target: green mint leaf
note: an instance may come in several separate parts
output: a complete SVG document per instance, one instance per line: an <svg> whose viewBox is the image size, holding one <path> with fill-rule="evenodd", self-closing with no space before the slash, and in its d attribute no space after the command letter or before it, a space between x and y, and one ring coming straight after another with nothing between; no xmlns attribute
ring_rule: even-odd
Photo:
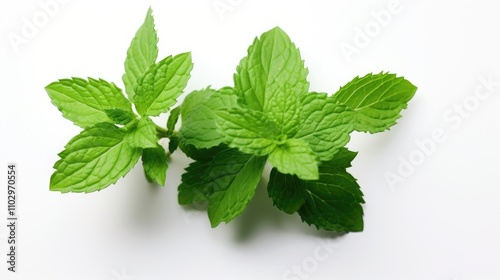
<svg viewBox="0 0 500 280"><path fill-rule="evenodd" d="M223 144L209 148L203 148L199 149L197 148L193 145L187 145L181 140L179 143L179 147L188 157L197 161L207 161L211 160L214 156L228 148L227 146Z"/></svg>
<svg viewBox="0 0 500 280"><path fill-rule="evenodd" d="M111 120L116 124L121 125L125 125L135 120L136 116L133 112L125 110L119 109L105 109L105 112L110 120Z"/></svg>
<svg viewBox="0 0 500 280"><path fill-rule="evenodd" d="M224 141L225 137L218 131L215 119L217 110L231 108L237 106L237 98L234 94L232 88L224 88L218 91L208 88L207 89L191 92L185 99L181 107L182 126L180 132L182 145L187 146L191 145L199 149L206 149L220 145Z"/></svg>
<svg viewBox="0 0 500 280"><path fill-rule="evenodd" d="M153 121L148 117L142 117L137 123L135 127L132 128L127 136L127 139L131 145L131 146L139 148L157 148L158 137L156 133L156 127Z"/></svg>
<svg viewBox="0 0 500 280"><path fill-rule="evenodd" d="M180 96L190 77L190 72L192 68L191 53L183 53L174 57L170 56L155 64L150 66L137 80L135 88L135 94L133 100L137 110L141 116L157 116L168 111L172 105L176 104L176 98Z"/></svg>
<svg viewBox="0 0 500 280"><path fill-rule="evenodd" d="M120 109L126 111L132 112L131 103L125 97L120 89L113 84L101 79L97 80L92 78L86 80L79 78L74 78L70 79L62 79L47 86L45 88L54 105L61 111L64 117L72 121L77 125L83 128L102 122L113 122L106 113L106 109Z"/></svg>
<svg viewBox="0 0 500 280"><path fill-rule="evenodd" d="M241 153L233 149L221 152L210 162L206 173L205 182L210 184L210 194L208 208L208 214L212 227L215 227L222 222L229 222L242 213L255 193L256 188L259 182L266 162L266 158Z"/></svg>
<svg viewBox="0 0 500 280"><path fill-rule="evenodd" d="M297 97L308 91L309 85L307 78L308 71L305 67L299 51L291 41L287 34L278 27L277 27L261 35L260 39L256 38L248 50L248 55L242 60L237 68L237 72L234 76L235 90L240 97L240 101L251 109L264 112L273 112L280 113L281 109L273 106L282 98L274 96L286 91L288 95L293 95Z"/></svg>
<svg viewBox="0 0 500 280"><path fill-rule="evenodd" d="M348 143L350 139L349 133L353 131L356 113L344 105L338 104L324 93L310 93L301 96L301 125L294 138L301 139L307 142L320 161L326 161L332 159L337 151Z"/></svg>
<svg viewBox="0 0 500 280"><path fill-rule="evenodd" d="M287 174L295 175L304 180L315 180L319 178L318 170L318 166L315 155L309 146L308 143L300 139L288 139L283 144L277 145L276 149L269 155L269 162L282 173Z"/></svg>
<svg viewBox="0 0 500 280"><path fill-rule="evenodd" d="M178 136L173 135L171 136L170 136L168 148L170 154L173 154L177 149L179 147L180 139Z"/></svg>
<svg viewBox="0 0 500 280"><path fill-rule="evenodd" d="M217 121L220 128L220 132L225 136L226 142L231 148L237 148L244 153L260 156L268 155L274 151L277 145L287 138L281 134L281 131L275 123L262 113L257 111L247 109L235 108L217 111L218 116Z"/></svg>
<svg viewBox="0 0 500 280"><path fill-rule="evenodd" d="M103 189L114 183L121 177L125 175L137 162L141 154L141 150L133 147L126 141L126 132L109 123L100 123L93 126L85 128L81 133L73 138L66 146L64 151L59 154L60 160L53 166L56 170L51 177L50 182L50 190L64 192L83 192L87 193Z"/></svg>
<svg viewBox="0 0 500 280"><path fill-rule="evenodd" d="M274 205L279 209L285 212L285 213L292 214L298 211L305 202L306 192L305 181L299 179L296 175L284 174L280 172L275 168L273 168L270 175L270 179L267 187L269 196L272 200Z"/></svg>
<svg viewBox="0 0 500 280"><path fill-rule="evenodd" d="M214 94L218 91L207 86L207 88L200 90L196 90L191 92L186 96L184 100L180 106L180 112L183 126L187 117L193 113L197 112L197 106L202 105L208 103L212 96Z"/></svg>
<svg viewBox="0 0 500 280"><path fill-rule="evenodd" d="M134 99L135 92L134 89L138 79L151 65L155 63L158 56L158 46L157 48L158 39L154 24L154 19L152 15L152 9L150 8L142 25L137 31L127 51L127 56L124 64L125 68L125 73L122 77L126 92L130 100Z"/></svg>
<svg viewBox="0 0 500 280"><path fill-rule="evenodd" d="M320 176L319 180L315 181L304 181L306 190L306 195L304 203L298 212L304 222L315 225L318 229L321 228L331 231L344 232L363 230L363 210L361 204L364 203L363 196L357 183L355 178L346 171L346 168L350 166L350 161L356 154L345 149L340 149L333 160L321 164L319 168Z"/></svg>
<svg viewBox="0 0 500 280"><path fill-rule="evenodd" d="M169 117L167 121L167 127L166 125L167 131L167 135L169 136L173 135L174 131L175 131L175 127L179 118L180 114L180 107L176 107L170 111L170 113Z"/></svg>
<svg viewBox="0 0 500 280"><path fill-rule="evenodd" d="M281 128L281 134L291 136L296 132L300 125L300 113L299 115L300 106L299 97L291 91L289 87L285 86L280 90L273 95L271 97L268 103L269 107L266 114Z"/></svg>
<svg viewBox="0 0 500 280"><path fill-rule="evenodd" d="M209 165L209 163L205 161L195 161L188 166L185 170L186 171L182 176L182 182L178 188L178 200L179 204L184 205L188 205L199 202L203 202L207 201L210 194L209 187L210 183L205 183L205 175L207 172Z"/></svg>
<svg viewBox="0 0 500 280"><path fill-rule="evenodd" d="M401 117L400 112L407 107L407 104L416 92L417 88L407 80L402 77L398 77L394 74L384 73L378 74L369 74L361 78L357 77L340 89L333 97L335 101L348 106L357 112L355 127L357 131L374 133L383 131L395 124L397 119Z"/></svg>
<svg viewBox="0 0 500 280"><path fill-rule="evenodd" d="M147 148L143 150L142 157L142 162L146 177L149 182L154 182L164 187L166 178L166 174L168 167L168 158L166 152L162 146L157 145L157 147L153 148Z"/></svg>

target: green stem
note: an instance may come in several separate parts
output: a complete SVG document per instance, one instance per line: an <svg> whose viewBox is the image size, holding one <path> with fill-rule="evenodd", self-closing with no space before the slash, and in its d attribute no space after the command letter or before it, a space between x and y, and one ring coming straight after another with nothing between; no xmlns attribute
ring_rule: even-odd
<svg viewBox="0 0 500 280"><path fill-rule="evenodd" d="M156 131L159 138L170 138L167 130L164 128L157 125L155 125Z"/></svg>

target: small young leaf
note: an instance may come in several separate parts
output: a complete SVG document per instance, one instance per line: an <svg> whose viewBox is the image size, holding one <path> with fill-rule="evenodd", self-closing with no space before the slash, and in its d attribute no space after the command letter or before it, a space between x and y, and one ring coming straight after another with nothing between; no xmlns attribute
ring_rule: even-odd
<svg viewBox="0 0 500 280"><path fill-rule="evenodd" d="M173 154L177 149L179 147L180 139L178 136L174 135L170 136L168 148L170 154Z"/></svg>
<svg viewBox="0 0 500 280"><path fill-rule="evenodd" d="M89 78L88 81L80 78L74 78L70 79L62 79L56 82L51 83L45 88L53 103L62 113L64 117L72 121L77 125L83 128L102 122L114 122L107 115L106 110L111 109L120 109L125 111L132 112L131 103L125 97L119 88L112 83L100 79L98 80Z"/></svg>
<svg viewBox="0 0 500 280"><path fill-rule="evenodd" d="M190 72L192 68L191 53L183 53L174 57L170 56L151 66L137 79L137 83L134 89L135 93L133 100L137 110L141 116L157 116L168 111L172 105L176 104L176 98L180 96L190 77Z"/></svg>
<svg viewBox="0 0 500 280"><path fill-rule="evenodd" d="M318 229L321 228L331 231L344 232L363 230L363 210L361 204L364 203L363 196L357 183L355 178L346 171L346 168L350 166L350 161L356 154L345 149L341 149L332 160L321 164L319 168L320 172L320 177L318 181L304 181L306 188L306 195L304 203L298 212L304 222L310 224L314 224ZM336 161L338 156L339 162Z"/></svg>
<svg viewBox="0 0 500 280"><path fill-rule="evenodd" d="M273 200L273 204L279 209L283 211L288 214L292 214L298 211L305 202L306 192L305 181L301 180L295 175L284 174L280 172L274 167L271 172L270 179L268 185L268 193L269 197Z"/></svg>
<svg viewBox="0 0 500 280"><path fill-rule="evenodd" d="M301 139L307 142L320 161L326 161L332 159L335 154L339 149L347 144L350 138L349 133L353 131L354 127L355 112L343 105L337 104L334 100L323 93L309 93L301 97L301 125L294 138Z"/></svg>
<svg viewBox="0 0 500 280"><path fill-rule="evenodd" d="M167 135L170 136L174 133L176 125L180 115L180 107L176 107L170 111L170 113L169 117L167 121L167 127L166 125L167 131Z"/></svg>
<svg viewBox="0 0 500 280"><path fill-rule="evenodd" d="M126 110L118 109L106 109L105 112L109 118L110 119L116 124L123 125L125 125L135 120L136 116L134 113Z"/></svg>
<svg viewBox="0 0 500 280"><path fill-rule="evenodd" d="M137 80L151 65L155 63L158 55L158 46L157 48L158 39L154 24L154 20L152 14L152 9L150 8L142 25L136 33L127 51L127 56L124 64L125 68L125 73L122 77L125 87L126 92L130 100L133 100L135 94L134 90Z"/></svg>
<svg viewBox="0 0 500 280"><path fill-rule="evenodd" d="M247 109L233 108L232 109L216 111L218 116L217 120L220 131L224 136L229 147L237 148L244 153L260 156L268 155L274 151L278 143L282 140L281 131L276 124L265 115L260 112Z"/></svg>
<svg viewBox="0 0 500 280"><path fill-rule="evenodd" d="M212 227L215 227L222 222L229 222L242 213L251 199L254 195L266 162L266 158L243 154L234 149L230 149L219 154L211 161L206 173L205 183L210 182L210 187L209 191L211 194L209 198L208 214Z"/></svg>
<svg viewBox="0 0 500 280"><path fill-rule="evenodd" d="M182 144L185 146L193 145L198 149L206 149L220 145L225 139L223 135L218 131L215 119L216 117L215 110L231 108L237 106L237 98L234 94L232 89L225 88L218 91L208 88L203 90L190 93L185 99L181 106L182 126L180 131Z"/></svg>
<svg viewBox="0 0 500 280"><path fill-rule="evenodd" d="M318 169L318 165L314 154L307 142L299 139L288 139L283 144L277 145L276 149L269 155L269 162L282 173L287 174L295 175L304 180L315 180L319 178Z"/></svg>
<svg viewBox="0 0 500 280"><path fill-rule="evenodd" d="M157 148L158 137L156 133L155 125L153 121L148 117L142 117L137 123L136 127L132 128L127 138L131 146L139 148Z"/></svg>
<svg viewBox="0 0 500 280"><path fill-rule="evenodd" d="M100 123L93 126L85 128L81 133L73 138L66 146L64 151L59 154L60 160L53 166L56 170L51 177L50 182L50 190L64 192L85 192L87 193L103 189L114 183L121 177L125 175L137 162L141 154L141 150L133 147L125 140L126 132L109 123Z"/></svg>
<svg viewBox="0 0 500 280"><path fill-rule="evenodd" d="M282 92L286 89L288 94L298 97L302 94L307 92L309 87L307 80L308 71L305 67L299 51L291 41L287 34L278 27L277 27L261 35L260 39L256 38L248 51L248 55L240 63L234 76L234 80L236 93L240 96L240 101L249 108L257 111L266 112L279 112L280 110L274 107L273 96Z"/></svg>
<svg viewBox="0 0 500 280"><path fill-rule="evenodd" d="M361 78L357 77L340 89L333 97L336 102L344 104L357 112L355 127L357 131L374 133L386 130L396 123L396 120L401 117L400 112L407 107L407 104L415 94L417 88L407 80L394 74L384 73L378 74L369 74Z"/></svg>
<svg viewBox="0 0 500 280"><path fill-rule="evenodd" d="M144 170L147 178L149 182L154 182L164 187L166 178L166 174L168 167L168 158L164 149L162 146L157 145L157 147L144 149L142 155L142 161Z"/></svg>

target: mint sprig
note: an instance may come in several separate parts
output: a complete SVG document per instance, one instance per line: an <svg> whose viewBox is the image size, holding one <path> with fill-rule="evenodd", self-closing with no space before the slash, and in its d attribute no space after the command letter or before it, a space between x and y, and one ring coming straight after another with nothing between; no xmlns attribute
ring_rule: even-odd
<svg viewBox="0 0 500 280"><path fill-rule="evenodd" d="M146 177L149 181L164 185L168 163L168 154L158 142L160 138L170 138L172 143L178 141L172 130L179 115L179 109L175 110L171 117L168 129L156 125L150 117L168 112L171 106L176 104L176 100L182 93L190 76L192 65L190 52L173 56L169 56L157 63L158 49L157 45L158 39L151 8L149 9L144 22L135 35L127 52L123 79L128 99L116 85L101 79L90 78L87 80L79 78L63 79L48 85L46 90L53 103L62 112L64 117L85 129L67 144L64 151L59 154L60 160L53 166L56 170L50 180L50 190L65 192L91 192L103 189L114 183L134 166L141 156ZM170 153L178 147L171 145ZM136 109L136 114L132 107Z"/></svg>
<svg viewBox="0 0 500 280"><path fill-rule="evenodd" d="M64 192L92 192L108 187L126 174L141 158L146 178L151 183L165 185L169 155L179 148L194 161L185 169L179 189L178 200L181 205L206 203L208 216L213 227L230 222L243 212L254 195L267 162L272 167L267 186L268 194L275 206L287 214L298 213L305 223L330 231L345 232L363 230L363 194L355 178L347 171L357 153L348 150L346 146L353 131L376 133L387 130L394 125L417 90L408 80L393 74L384 72L357 77L334 93L310 92L307 78L308 72L299 50L284 31L278 27L269 30L253 41L246 55L236 68L232 85L217 89L209 87L192 92L186 96L183 103L174 108L188 82L192 68L191 53L184 53L170 56L158 61L158 40L151 8L143 23L136 33L127 52L122 79L127 97L116 85L101 79L62 79L48 85L46 89L54 105L62 112L63 116L82 128L82 132L70 140L54 166L55 171L51 178L50 190ZM164 113L170 113L165 127L155 124L151 118ZM163 138L169 138L168 151L158 142Z"/></svg>
<svg viewBox="0 0 500 280"><path fill-rule="evenodd" d="M189 145L181 146L188 156L192 153L197 161L191 164L182 178L183 182L179 188L179 203L187 204L202 200L208 202L208 215L213 227L222 222L228 222L242 213L254 193L261 176L263 162L269 162L273 167L268 185L268 193L277 208L289 214L298 213L305 222L330 231L361 231L363 227L363 196L355 178L346 171L356 154L345 148L353 131L377 133L393 126L417 88L403 78L390 73L369 74L361 78L357 77L332 95L309 91L308 72L298 50L284 31L277 27L255 39L237 68L233 86L224 88L225 95L211 89L196 91L187 96L181 107L182 126L181 131L181 141ZM221 178L231 178L230 183L220 184ZM209 147L229 147L215 152ZM229 192L238 181L238 192ZM247 158L248 167L239 161ZM247 178L240 183L237 178ZM249 161L258 158L258 163Z"/></svg>

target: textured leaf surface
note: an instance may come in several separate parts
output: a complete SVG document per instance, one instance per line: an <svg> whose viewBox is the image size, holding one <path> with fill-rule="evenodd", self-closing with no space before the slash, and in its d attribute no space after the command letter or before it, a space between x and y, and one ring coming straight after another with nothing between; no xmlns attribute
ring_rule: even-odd
<svg viewBox="0 0 500 280"><path fill-rule="evenodd" d="M260 112L247 109L234 108L227 110L222 110L217 112L218 117L217 120L221 133L225 136L226 143L231 147L237 148L244 153L260 156L264 156L269 154L275 150L278 143L284 139L278 126L265 115Z"/></svg>
<svg viewBox="0 0 500 280"><path fill-rule="evenodd" d="M267 104L269 104L269 107L266 111L266 115L268 115L272 121L276 123L280 129L282 135L292 136L296 132L299 127L300 123L300 117L299 113L300 107L299 97L288 87L283 87L282 89L273 95Z"/></svg>
<svg viewBox="0 0 500 280"><path fill-rule="evenodd" d="M309 93L301 97L301 125L294 138L301 139L307 142L320 161L326 161L332 159L337 151L348 143L350 139L349 133L353 131L354 127L354 121L356 113L349 108L343 105L337 104L334 100L323 93Z"/></svg>
<svg viewBox="0 0 500 280"><path fill-rule="evenodd" d="M283 144L277 145L275 150L269 155L269 162L282 173L287 174L296 175L300 178L306 180L314 180L318 179L318 167L315 155L309 146L307 142L299 139L288 139Z"/></svg>
<svg viewBox="0 0 500 280"><path fill-rule="evenodd" d="M106 109L105 112L111 121L112 120L115 124L124 125L125 125L135 120L136 116L133 112L121 109Z"/></svg>
<svg viewBox="0 0 500 280"><path fill-rule="evenodd" d="M383 131L395 124L397 119L401 117L400 112L407 107L407 104L416 92L417 88L407 80L394 74L384 73L378 74L369 74L363 77L357 77L340 89L333 97L335 101L348 106L357 112L355 128L358 131L374 133Z"/></svg>
<svg viewBox="0 0 500 280"><path fill-rule="evenodd" d="M220 145L225 140L224 136L218 130L215 118L217 110L231 108L237 106L237 97L233 94L232 89L227 88L218 91L208 88L203 90L190 93L186 98L181 106L182 127L180 131L182 144L186 146L192 145L199 149L206 149Z"/></svg>
<svg viewBox="0 0 500 280"><path fill-rule="evenodd" d="M125 140L126 136L125 132L110 123L100 123L96 125L86 128L78 135L73 138L66 146L64 151L59 154L60 160L53 166L56 170L51 177L50 184L50 189L54 191L67 192L91 192L103 189L114 183L121 177L125 175L137 162L141 154L141 150L133 147Z"/></svg>
<svg viewBox="0 0 500 280"><path fill-rule="evenodd" d="M256 188L260 180L264 166L266 161L266 157L259 157L252 155L248 155L238 152L237 150L231 149L223 152L214 157L206 171L206 182L211 182L210 194L208 209L208 214L212 227L215 227L222 222L227 223L242 213L255 193Z"/></svg>
<svg viewBox="0 0 500 280"><path fill-rule="evenodd" d="M74 78L70 79L62 79L56 82L50 84L45 88L53 103L62 113L64 117L72 121L77 125L83 128L102 122L114 122L107 115L106 110L111 109L120 109L126 111L132 112L131 103L126 99L121 90L112 83L100 79L98 80L91 78L87 80L79 78Z"/></svg>
<svg viewBox="0 0 500 280"><path fill-rule="evenodd" d="M309 87L307 80L308 71L305 67L299 51L291 41L287 34L277 26L276 28L264 33L260 38L256 38L248 51L248 55L242 60L237 68L237 72L234 76L235 89L241 100L249 108L257 111L278 113L283 112L280 107L275 107L276 103L282 98L274 95L286 92L287 94L297 98L302 94L307 92Z"/></svg>
<svg viewBox="0 0 500 280"><path fill-rule="evenodd" d="M155 63L158 55L158 46L157 48L158 39L154 24L154 20L152 14L152 9L150 8L143 23L136 33L127 51L127 56L124 64L125 68L125 73L122 78L125 86L126 92L130 99L133 100L135 94L134 89L138 79L151 65Z"/></svg>
<svg viewBox="0 0 500 280"><path fill-rule="evenodd" d="M190 76L190 72L192 68L191 53L183 53L174 57L170 56L151 66L138 78L135 90L135 94L133 100L139 114L143 116L157 116L168 111L172 105L176 104L176 98L180 96L188 81Z"/></svg>
<svg viewBox="0 0 500 280"><path fill-rule="evenodd" d="M131 146L139 148L156 148L157 146L158 138L156 132L155 125L151 119L147 117L142 117L137 123L136 127L132 128L127 138Z"/></svg>

